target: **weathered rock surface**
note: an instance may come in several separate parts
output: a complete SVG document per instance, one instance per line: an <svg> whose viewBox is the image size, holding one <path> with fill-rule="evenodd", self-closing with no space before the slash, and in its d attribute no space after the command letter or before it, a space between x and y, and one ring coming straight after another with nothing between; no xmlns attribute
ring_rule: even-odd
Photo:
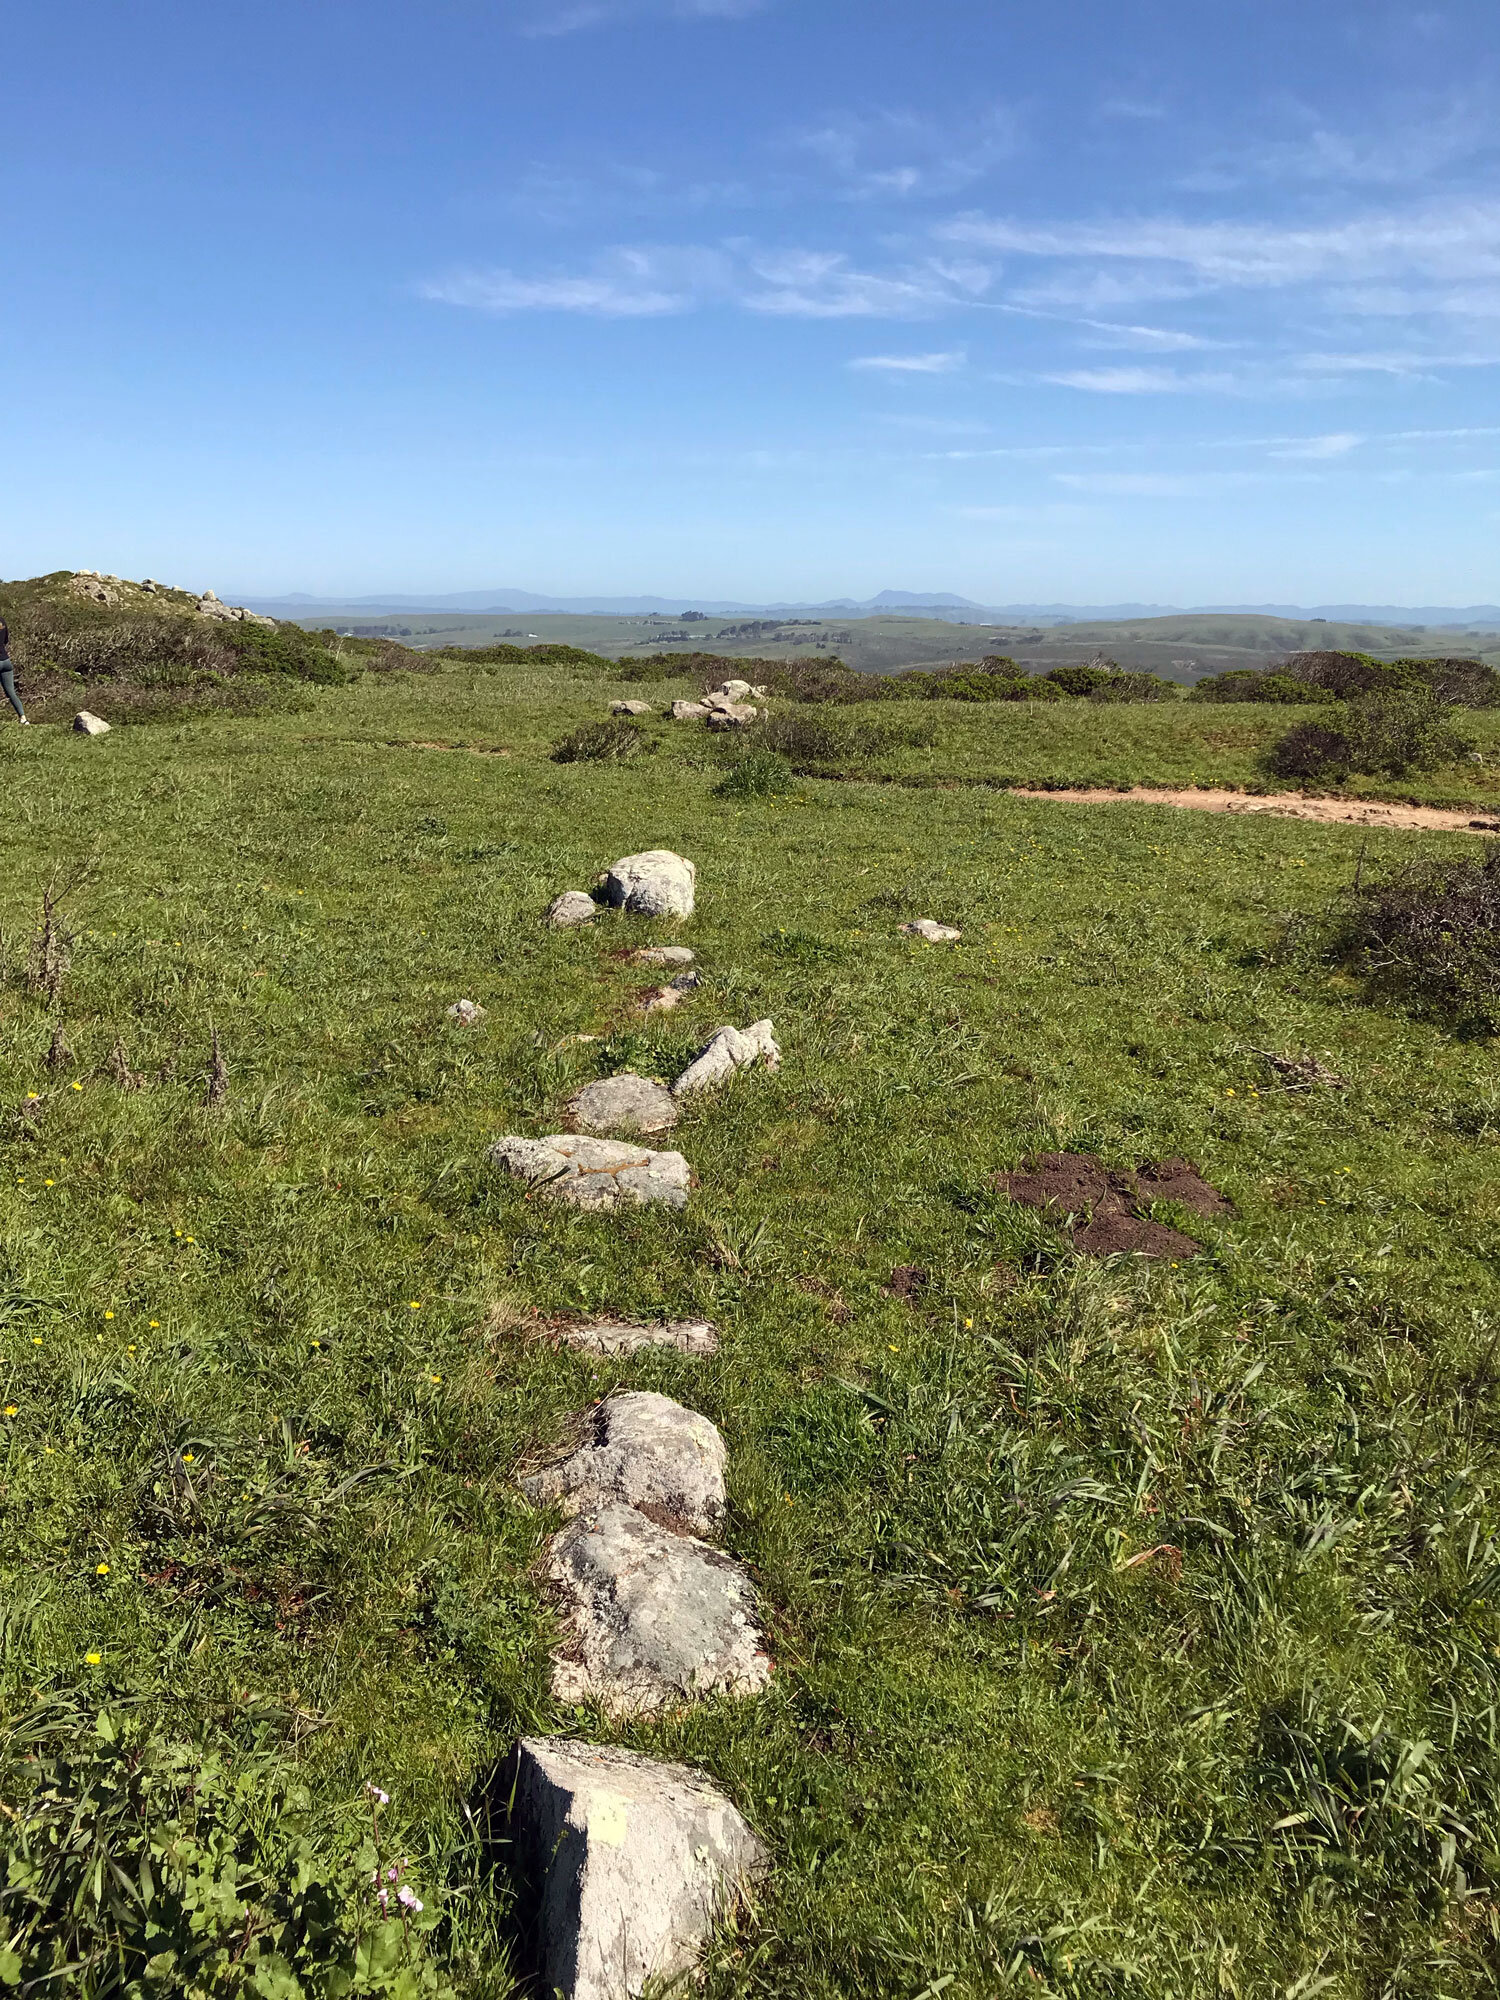
<svg viewBox="0 0 1500 2000"><path fill-rule="evenodd" d="M681 1153L653 1151L634 1144L575 1134L556 1134L539 1140L507 1135L490 1148L489 1157L493 1164L533 1184L537 1191L584 1209L598 1210L657 1203L680 1209L686 1205L691 1179L690 1167Z"/></svg>
<svg viewBox="0 0 1500 2000"><path fill-rule="evenodd" d="M773 1023L766 1019L754 1023L743 1032L730 1025L719 1027L701 1053L676 1080L672 1086L673 1096L680 1096L711 1087L741 1070L761 1061L771 1073L779 1069L781 1056L773 1031Z"/></svg>
<svg viewBox="0 0 1500 2000"><path fill-rule="evenodd" d="M112 726L106 721L90 711L83 710L76 713L72 725L73 731L90 736L98 736L110 732Z"/></svg>
<svg viewBox="0 0 1500 2000"><path fill-rule="evenodd" d="M271 617L254 613L244 607L231 606L221 601L213 590L207 590L193 607L198 614L215 621L229 621L249 623L266 627L274 627L276 620Z"/></svg>
<svg viewBox="0 0 1500 2000"><path fill-rule="evenodd" d="M718 706L711 706L706 718L706 726L711 730L722 730L744 727L755 721L758 711L752 704L725 703Z"/></svg>
<svg viewBox="0 0 1500 2000"><path fill-rule="evenodd" d="M530 1738L517 1744L512 1831L529 1874L540 1886L541 1983L569 2000L635 2000L651 1981L673 1981L692 1967L704 1940L733 1901L768 1870L768 1852L727 1798L698 1773L683 1765L658 1762L637 1753L556 1738Z"/></svg>
<svg viewBox="0 0 1500 2000"><path fill-rule="evenodd" d="M611 907L624 909L627 913L656 917L693 915L696 871L694 863L668 850L651 850L618 859L606 872L602 880L604 899Z"/></svg>
<svg viewBox="0 0 1500 2000"><path fill-rule="evenodd" d="M957 941L963 936L960 929L925 918L904 924L900 928L904 934L915 936L931 943Z"/></svg>
<svg viewBox="0 0 1500 2000"><path fill-rule="evenodd" d="M716 698L733 702L742 701L756 691L743 679L734 678L725 681L705 695L706 701Z"/></svg>
<svg viewBox="0 0 1500 2000"><path fill-rule="evenodd" d="M562 1339L573 1348L608 1356L629 1355L651 1346L668 1346L688 1355L703 1356L715 1354L718 1348L717 1332L712 1323L704 1321L636 1322L598 1320L560 1329Z"/></svg>
<svg viewBox="0 0 1500 2000"><path fill-rule="evenodd" d="M612 702L609 709L610 714L638 717L650 715L655 712L653 705L642 700L629 699Z"/></svg>
<svg viewBox="0 0 1500 2000"><path fill-rule="evenodd" d="M653 1391L619 1391L591 1411L587 1437L571 1455L519 1480L522 1491L535 1502L557 1502L569 1516L620 1502L675 1529L707 1536L716 1530L725 1514L725 1447L718 1429L707 1417Z"/></svg>
<svg viewBox="0 0 1500 2000"><path fill-rule="evenodd" d="M595 1698L613 1715L645 1713L711 1694L752 1695L766 1685L772 1673L750 1578L740 1565L704 1541L670 1531L631 1506L618 1502L577 1515L552 1541L547 1573L559 1593L566 1641L553 1662L552 1689L558 1699L571 1704Z"/></svg>
<svg viewBox="0 0 1500 2000"><path fill-rule="evenodd" d="M567 890L559 895L548 908L545 921L553 927L574 927L591 921L598 915L599 907L586 892L579 890Z"/></svg>
<svg viewBox="0 0 1500 2000"><path fill-rule="evenodd" d="M706 717L709 711L705 704L688 700L678 699L672 702L670 709L671 718L676 721L698 721Z"/></svg>
<svg viewBox="0 0 1500 2000"><path fill-rule="evenodd" d="M633 962L650 965L680 967L691 966L695 961L695 952L690 948L678 945L642 947L631 954Z"/></svg>
<svg viewBox="0 0 1500 2000"><path fill-rule="evenodd" d="M591 1133L625 1131L649 1134L669 1129L677 1122L678 1110L672 1095L663 1085L628 1071L584 1085L567 1100L566 1110L575 1129Z"/></svg>
<svg viewBox="0 0 1500 2000"><path fill-rule="evenodd" d="M486 1018L487 1011L482 1005L466 998L461 998L446 1010L447 1018L457 1025L467 1027L476 1026Z"/></svg>

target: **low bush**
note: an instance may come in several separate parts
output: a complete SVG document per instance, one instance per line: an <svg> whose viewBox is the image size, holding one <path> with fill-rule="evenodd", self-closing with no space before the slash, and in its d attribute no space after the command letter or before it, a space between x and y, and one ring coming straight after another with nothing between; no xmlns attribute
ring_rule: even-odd
<svg viewBox="0 0 1500 2000"><path fill-rule="evenodd" d="M1413 657L1381 662L1364 653L1312 652L1292 655L1280 665L1264 669L1239 669L1199 681L1188 698L1207 703L1252 702L1319 704L1377 694L1426 693L1450 705L1483 708L1500 705L1500 672L1477 659L1449 657Z"/></svg>
<svg viewBox="0 0 1500 2000"><path fill-rule="evenodd" d="M1397 777L1451 763L1473 746L1453 724L1454 709L1426 687L1410 686L1355 698L1328 710L1326 720L1299 723L1277 740L1267 753L1266 766L1275 776L1295 778L1340 778L1353 773Z"/></svg>
<svg viewBox="0 0 1500 2000"><path fill-rule="evenodd" d="M624 761L656 747L632 718L613 716L606 719L580 726L567 734L554 745L550 753L552 761L562 763L581 761Z"/></svg>
<svg viewBox="0 0 1500 2000"><path fill-rule="evenodd" d="M203 1995L325 2000L356 1992L410 2000L447 1993L427 1952L427 1934L439 1920L432 1894L401 1882L406 1869L383 1851L378 1810L361 1826L353 1810L342 1842L310 1837L308 1797L274 1757L155 1731L119 1712L85 1713L58 1701L20 1719L0 1752L0 1803L6 1822L7 1871L0 1893L0 1984L27 1992L92 1995Z"/></svg>
<svg viewBox="0 0 1500 2000"><path fill-rule="evenodd" d="M604 656L559 642L545 642L527 647L500 642L486 646L445 648L438 657L470 666L539 665L570 665L606 669L613 675L616 670L615 663Z"/></svg>
<svg viewBox="0 0 1500 2000"><path fill-rule="evenodd" d="M143 686L147 681L189 683L193 676L246 674L292 678L325 685L345 684L359 677L361 664L338 659L317 635L289 623L269 627L231 621L210 621L191 613L170 615L130 614L97 620L53 619L44 613L19 619L12 629L12 653L24 682L60 672L86 682L106 680Z"/></svg>
<svg viewBox="0 0 1500 2000"><path fill-rule="evenodd" d="M1401 997L1423 1011L1439 1014L1491 1034L1500 1028L1500 849L1498 845L1484 858L1415 862L1382 882L1353 889L1340 901L1318 938L1326 953L1361 973L1373 989Z"/></svg>
<svg viewBox="0 0 1500 2000"><path fill-rule="evenodd" d="M732 799L752 799L786 795L795 789L794 773L785 757L765 748L753 748L734 762L714 790L715 796Z"/></svg>
<svg viewBox="0 0 1500 2000"><path fill-rule="evenodd" d="M936 740L937 730L932 722L861 715L832 717L795 711L764 714L748 732L757 747L781 756L795 766L804 767L868 760L902 747L926 747Z"/></svg>

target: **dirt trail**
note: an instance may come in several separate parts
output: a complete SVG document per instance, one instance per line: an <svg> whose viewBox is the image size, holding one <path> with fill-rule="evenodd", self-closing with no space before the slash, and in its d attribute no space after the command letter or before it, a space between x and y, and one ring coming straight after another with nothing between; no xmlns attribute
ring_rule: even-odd
<svg viewBox="0 0 1500 2000"><path fill-rule="evenodd" d="M1231 814L1269 814L1326 823L1342 823L1381 828L1474 832L1500 832L1500 819L1483 818L1471 812L1383 802L1310 797L1300 794L1254 795L1229 790L1136 788L1126 791L1087 788L1053 789L1010 786L1010 796L1066 803L1097 804L1135 803Z"/></svg>

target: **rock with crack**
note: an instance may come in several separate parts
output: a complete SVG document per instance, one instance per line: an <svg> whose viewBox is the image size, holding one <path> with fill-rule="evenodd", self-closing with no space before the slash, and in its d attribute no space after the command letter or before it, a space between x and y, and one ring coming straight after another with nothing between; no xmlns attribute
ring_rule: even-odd
<svg viewBox="0 0 1500 2000"><path fill-rule="evenodd" d="M573 1128L586 1133L621 1131L649 1134L670 1129L677 1122L678 1112L673 1095L661 1084L628 1071L584 1085L567 1100L565 1108Z"/></svg>
<svg viewBox="0 0 1500 2000"><path fill-rule="evenodd" d="M711 706L706 719L706 726L711 730L728 730L747 726L755 721L759 711L752 705L726 703L715 707Z"/></svg>
<svg viewBox="0 0 1500 2000"><path fill-rule="evenodd" d="M712 1087L757 1062L763 1062L769 1072L779 1070L781 1054L774 1037L772 1021L764 1018L743 1031L729 1025L719 1027L701 1053L672 1084L672 1094L678 1097Z"/></svg>
<svg viewBox="0 0 1500 2000"><path fill-rule="evenodd" d="M558 1592L565 1640L552 1665L552 1690L566 1704L596 1699L611 1715L645 1714L717 1694L751 1697L767 1685L772 1672L751 1579L739 1564L703 1540L673 1532L631 1506L618 1502L577 1515L552 1541L546 1573Z"/></svg>
<svg viewBox="0 0 1500 2000"><path fill-rule="evenodd" d="M455 1001L446 1011L447 1018L458 1026L469 1027L478 1026L486 1017L487 1011L482 1005L466 998Z"/></svg>
<svg viewBox="0 0 1500 2000"><path fill-rule="evenodd" d="M695 952L690 948L679 945L641 947L630 955L634 963L668 967L686 967L695 963Z"/></svg>
<svg viewBox="0 0 1500 2000"><path fill-rule="evenodd" d="M603 901L630 914L658 917L688 917L694 913L696 869L694 863L668 850L651 850L617 859L602 877Z"/></svg>
<svg viewBox="0 0 1500 2000"><path fill-rule="evenodd" d="M704 703L678 699L672 702L670 709L671 718L675 721L698 721L704 719L710 711Z"/></svg>
<svg viewBox="0 0 1500 2000"><path fill-rule="evenodd" d="M641 997L643 1009L648 1014L670 1010L679 1005L684 998L700 984L700 975L694 970L688 969L663 986L646 990Z"/></svg>
<svg viewBox="0 0 1500 2000"><path fill-rule="evenodd" d="M961 930L953 926L942 924L926 917L902 925L900 929L905 934L920 938L929 943L958 941L962 935Z"/></svg>
<svg viewBox="0 0 1500 2000"><path fill-rule="evenodd" d="M556 1738L529 1738L517 1744L511 1827L520 1857L540 1892L539 1933L542 1985L569 2000L635 2000L651 1985L676 1982L693 1967L704 1941L735 1901L767 1873L769 1854L727 1797L695 1770L621 1749Z"/></svg>
<svg viewBox="0 0 1500 2000"><path fill-rule="evenodd" d="M585 1439L571 1455L519 1480L522 1491L536 1503L557 1502L568 1516L620 1502L671 1528L701 1535L712 1534L722 1522L725 1509L725 1444L716 1426L706 1417L652 1391L619 1391L591 1411Z"/></svg>
<svg viewBox="0 0 1500 2000"><path fill-rule="evenodd" d="M84 710L76 713L72 723L72 731L90 736L99 736L110 732L112 726L106 721L90 711Z"/></svg>
<svg viewBox="0 0 1500 2000"><path fill-rule="evenodd" d="M560 894L549 907L546 914L546 921L551 927L564 928L576 927L594 920L599 912L599 907L587 892L570 889Z"/></svg>
<svg viewBox="0 0 1500 2000"><path fill-rule="evenodd" d="M691 1356L709 1356L718 1351L717 1330L711 1322L693 1320L643 1323L611 1320L597 1320L559 1329L562 1340L576 1349L612 1357L633 1354L644 1348L657 1346L670 1347Z"/></svg>
<svg viewBox="0 0 1500 2000"><path fill-rule="evenodd" d="M620 715L630 717L641 717L650 715L655 712L652 704L641 700L629 699L611 702L609 712L613 715Z"/></svg>
<svg viewBox="0 0 1500 2000"><path fill-rule="evenodd" d="M586 1210L607 1211L630 1206L660 1204L678 1209L686 1206L692 1173L681 1153L649 1150L638 1145L590 1136L556 1134L537 1140L508 1134L488 1150L490 1162L532 1184L533 1191Z"/></svg>

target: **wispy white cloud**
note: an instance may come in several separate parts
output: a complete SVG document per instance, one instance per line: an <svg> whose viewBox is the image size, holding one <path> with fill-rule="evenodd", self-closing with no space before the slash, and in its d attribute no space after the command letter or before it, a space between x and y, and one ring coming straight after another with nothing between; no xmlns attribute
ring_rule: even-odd
<svg viewBox="0 0 1500 2000"><path fill-rule="evenodd" d="M952 373L964 368L967 357L962 349L918 354L864 356L851 359L847 364L851 369L896 374L935 375Z"/></svg>
<svg viewBox="0 0 1500 2000"><path fill-rule="evenodd" d="M1066 370L1046 374L1040 379L1057 386L1106 395L1151 395L1218 392L1237 386L1234 377L1222 372L1201 372L1191 374L1168 368L1139 366L1121 366L1106 368Z"/></svg>
<svg viewBox="0 0 1500 2000"><path fill-rule="evenodd" d="M961 136L952 126L899 111L836 115L786 135L785 147L817 162L833 179L842 198L863 201L953 196L1021 149L1021 127L1016 113L1006 106L992 106L978 116L963 120Z"/></svg>
<svg viewBox="0 0 1500 2000"><path fill-rule="evenodd" d="M568 312L607 317L660 316L723 303L768 316L803 318L919 318L969 302L989 281L984 267L933 259L883 273L863 269L844 253L806 250L765 251L740 242L719 246L617 246L595 257L583 272L523 275L508 269L468 269L421 283L419 294L433 301L500 314L534 311Z"/></svg>
<svg viewBox="0 0 1500 2000"><path fill-rule="evenodd" d="M1270 448L1269 455L1277 459L1310 461L1331 460L1346 456L1367 441L1361 433L1332 433L1286 441Z"/></svg>
<svg viewBox="0 0 1500 2000"><path fill-rule="evenodd" d="M532 38L565 35L621 20L652 15L683 20L736 19L760 10L769 0L526 0L519 10L518 28Z"/></svg>

